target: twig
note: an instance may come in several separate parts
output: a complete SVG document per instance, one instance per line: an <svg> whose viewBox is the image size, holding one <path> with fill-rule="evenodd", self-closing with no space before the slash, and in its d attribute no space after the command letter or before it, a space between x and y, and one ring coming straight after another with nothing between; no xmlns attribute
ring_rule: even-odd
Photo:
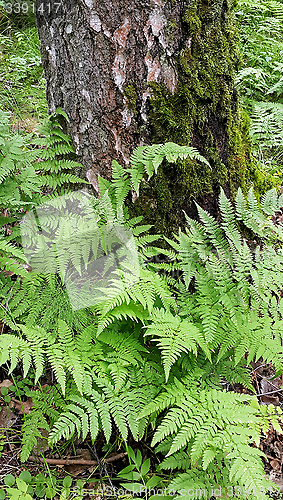
<svg viewBox="0 0 283 500"><path fill-rule="evenodd" d="M102 459L101 463L106 475L106 479L108 479L112 490L116 500L118 500L118 497L116 493L115 487L114 487L110 476L107 469L106 465L107 459L103 460ZM87 442L87 445L89 449L95 456L97 459L97 453L96 449L93 449ZM127 453L125 453L121 455L127 455ZM102 492L103 490L103 486L101 486L102 488ZM101 477L101 474L100 475Z"/></svg>
<svg viewBox="0 0 283 500"><path fill-rule="evenodd" d="M101 486L102 496L103 500L105 500L104 493L103 483L102 476L102 468L101 463L98 456L95 444L93 444L92 448L91 448L96 458L99 469L100 484Z"/></svg>
<svg viewBox="0 0 283 500"><path fill-rule="evenodd" d="M150 451L152 455L154 455L155 458L158 462L159 465L161 463L159 459L150 446L149 446L144 442L143 441L143 446L144 446Z"/></svg>
<svg viewBox="0 0 283 500"><path fill-rule="evenodd" d="M270 395L278 392L282 392L283 391L283 387L282 389L280 389L269 392L264 393L256 394L257 397L265 396L266 395Z"/></svg>
<svg viewBox="0 0 283 500"><path fill-rule="evenodd" d="M78 465L95 466L100 465L98 461L87 460L81 459L56 459L37 457L32 456L28 459L31 461L37 462L35 461L45 462L52 465ZM104 460L104 462L109 463L116 461L127 456L127 453L122 453L108 458Z"/></svg>
<svg viewBox="0 0 283 500"><path fill-rule="evenodd" d="M8 299L7 300L5 310L5 314L3 322L1 332L1 336L3 333L6 322L6 317L7 313L8 305L10 298L12 292L15 285L15 282L11 289L9 295Z"/></svg>
<svg viewBox="0 0 283 500"><path fill-rule="evenodd" d="M266 395L271 394L275 392L279 392L283 390L283 389L278 389L275 384L273 384L270 380L263 376L259 374L256 374L264 380L266 380L270 385L276 389L276 390L265 394L261 394L264 395ZM256 396L260 396L262 395L260 394Z"/></svg>
<svg viewBox="0 0 283 500"><path fill-rule="evenodd" d="M116 493L116 490L112 482L110 475L109 475L105 461L103 462L103 466L106 476L106 477L109 481L110 485L116 500L118 500L118 497Z"/></svg>

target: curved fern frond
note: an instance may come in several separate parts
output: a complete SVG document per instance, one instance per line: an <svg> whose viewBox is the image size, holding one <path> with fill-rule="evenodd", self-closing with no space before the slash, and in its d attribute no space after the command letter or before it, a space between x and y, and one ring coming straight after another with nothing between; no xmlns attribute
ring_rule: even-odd
<svg viewBox="0 0 283 500"><path fill-rule="evenodd" d="M183 353L193 352L196 356L198 345L204 345L205 341L203 336L195 325L185 320L182 322L179 316L174 316L168 311L156 309L152 316L152 323L147 327L147 331L145 335L151 335L156 342L161 352L165 372L166 380L167 382L171 368L177 359Z"/></svg>
<svg viewBox="0 0 283 500"><path fill-rule="evenodd" d="M160 144L149 146L140 146L134 151L130 159L131 167L128 171L130 175L133 188L139 196L139 188L142 177L145 171L149 180L155 172L157 173L158 168L165 158L169 163L173 163L180 159L184 159L188 158L197 160L210 167L208 162L195 148L187 146L179 146L174 143L167 143L165 144Z"/></svg>

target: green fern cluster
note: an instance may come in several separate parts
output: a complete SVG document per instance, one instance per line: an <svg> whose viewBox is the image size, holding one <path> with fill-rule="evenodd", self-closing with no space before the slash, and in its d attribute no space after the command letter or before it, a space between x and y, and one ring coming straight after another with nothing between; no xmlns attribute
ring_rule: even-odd
<svg viewBox="0 0 283 500"><path fill-rule="evenodd" d="M112 174L113 182L107 181L99 176L99 184L102 195L108 189L111 198L117 207L121 206L125 200L131 189L139 196L139 187L146 174L148 180L157 172L158 168L165 159L170 163L175 163L179 158L182 159L190 158L201 162L210 168L208 161L194 148L189 146L180 146L174 143L168 143L164 144L157 144L137 147L132 154L130 160L130 168L126 169L119 165L117 161L113 160L113 165Z"/></svg>
<svg viewBox="0 0 283 500"><path fill-rule="evenodd" d="M166 377L170 382L170 372L177 360L199 355L199 350L211 363L213 355L223 376L228 357L237 373L239 364L245 359L248 366L251 361L260 359L274 364L280 374L283 368L282 329L283 305L280 292L283 280L282 263L283 228L275 226L268 216L273 215L281 209L283 200L274 189L266 193L260 207L251 189L247 201L239 189L235 209L222 190L220 197L221 220L220 224L198 205L200 223L187 218L188 230L176 236L178 243L167 240L176 251L176 259L183 272L179 283L177 296L178 314L167 313L161 309L156 309L147 328L147 332L157 344L160 350ZM189 489L198 490L200 483L193 470L196 465L203 478L202 486L205 490L211 481L226 488L231 484L237 484L248 489L250 498L258 498L260 484L263 492L272 486L265 479L259 450L248 445L253 442L259 442L259 428L266 432L270 422L281 433L274 408L259 407L256 401L250 396L242 396L213 389L208 384L203 388L199 382L200 373L196 370L181 385L179 380L168 386L141 412L141 417L169 409L155 432L152 445L164 440L168 435L167 447L162 444L158 449L167 453L168 458L161 467L174 469L179 464L181 469L193 468L190 472L176 477L169 487L179 490ZM258 240L251 249L238 229L239 220ZM220 480L218 467L227 468L227 477L224 473ZM226 371L226 381L230 377ZM249 400L251 408L246 406ZM191 383L195 376L197 381Z"/></svg>
<svg viewBox="0 0 283 500"><path fill-rule="evenodd" d="M37 451L42 453L47 443L46 434L50 433L50 425L59 418L60 414L58 409L62 410L64 406L64 400L57 385L47 386L34 391L29 391L28 396L32 397L33 405L33 409L30 413L26 415L22 427L22 440L21 461L25 462L29 457L32 452L37 453ZM42 433L42 430L45 430L45 437Z"/></svg>
<svg viewBox="0 0 283 500"><path fill-rule="evenodd" d="M171 341L171 361L167 367L167 373L174 359L188 348L192 349L196 340L206 353L218 351L218 361L228 352L233 356L236 365L248 351L247 364L254 359L262 358L267 362L273 362L277 370L282 370L281 322L283 315L283 303L281 299L280 291L283 280L282 261L282 250L283 232L281 227L276 227L267 215L273 215L283 203L282 195L278 198L275 190L270 190L262 199L261 210L251 189L247 201L239 188L236 200L236 210L221 190L220 205L222 220L220 226L214 218L198 206L200 223L187 218L188 228L185 234L180 231L177 244L168 240L175 249L183 273L177 300L179 308L178 321L173 316L171 323L175 322L174 337L174 345ZM160 346L165 348L168 340L168 328L161 313L158 322L154 321L149 330L155 333L155 323L158 331ZM238 220L243 223L261 243L251 248L238 230ZM183 346L184 333L181 332L185 323L188 336L191 328L193 333L193 342L186 341L186 347Z"/></svg>
<svg viewBox="0 0 283 500"><path fill-rule="evenodd" d="M254 144L255 144L262 148L275 147L280 147L283 139L283 129L282 125L283 115L283 104L275 102L255 102L252 109L251 116L251 126L250 131ZM283 93L283 87L281 93Z"/></svg>
<svg viewBox="0 0 283 500"><path fill-rule="evenodd" d="M282 60L283 46L282 42L283 24L283 5L281 1L261 0L255 2L251 0L240 0L237 4L237 14L241 36L241 45L243 56L243 67L238 73L236 80L243 103L251 118L251 136L254 147L254 152L258 160L273 174L282 177L282 97L283 93L282 74Z"/></svg>
<svg viewBox="0 0 283 500"><path fill-rule="evenodd" d="M251 189L247 199L239 189L234 208L222 190L220 196L221 221L217 221L199 206L199 223L187 217L187 229L168 242L173 250L161 250L151 245L159 237L146 234L150 226L140 225L141 219L129 219L124 201L133 188L136 192L144 175L151 176L164 157L171 161L184 154L203 161L194 150L170 144L143 148L133 155L132 168L126 170L114 161L112 183L99 178L101 197L92 201L91 213L96 231L112 226L131 233L138 258L127 261L127 271L136 277L124 287L126 274L118 272L111 279L111 285L94 305L80 309L72 308L65 284L69 261L73 264L77 274L82 274L89 259L95 257L95 249L86 237L86 248L78 243L74 251L65 249L66 266L51 273L38 274L33 270L23 279L14 282L2 276L2 305L0 317L11 330L1 336L1 365L8 362L11 372L21 361L25 375L31 370L35 370L35 383L42 376L46 365L50 366L58 383L59 398L44 406L39 399L25 423L24 432L31 434L21 457L25 460L40 436L39 428L50 428L49 441L51 445L79 434L83 440L89 435L94 442L101 431L108 442L117 431L126 442L130 434L138 441L150 428L154 431L152 445L167 456L159 469L180 469L170 485L174 490L223 487L229 492L230 485L249 489L249 499L257 498L259 488L269 489L272 483L265 478L261 456L258 448L261 432L266 432L272 424L279 433L281 413L272 407L259 406L254 396L237 394L232 391L233 385L238 382L253 392L249 370L250 362L259 359L273 363L280 374L283 368L282 329L283 306L280 290L283 280L282 263L283 231L270 220L282 208L283 198L274 190L267 192L259 204ZM165 254L169 260L164 266L150 262L148 258L159 253ZM71 234L70 243L77 233L64 221L64 231ZM54 206L63 210L66 198L61 197ZM55 216L57 226L50 224L50 232L63 230Z"/></svg>
<svg viewBox="0 0 283 500"><path fill-rule="evenodd" d="M238 484L250 492L249 498L256 498L259 493L259 486L268 490L271 486L270 481L264 479L264 469L260 458L262 454L257 447L251 447L249 443L254 442L259 446L259 436L258 428L268 431L270 423L281 433L274 407L260 407L255 399L251 396L236 394L213 389L195 390L189 379L170 386L157 397L155 401L147 406L142 413L141 418L150 413L168 408L168 412L155 432L152 444L161 443L156 450L168 455L158 468L163 469L184 469L188 472L177 475L170 484L170 488L176 491L193 489L195 492L199 487L199 478L202 478L202 487L207 491L217 485L227 489L230 484ZM221 471L218 467L222 467L225 473ZM195 468L199 476L197 480Z"/></svg>
<svg viewBox="0 0 283 500"><path fill-rule="evenodd" d="M28 138L10 132L9 121L9 114L0 110L0 210L1 214L0 219L0 265L1 269L5 268L14 271L19 267L15 265L15 260L25 263L25 258L23 252L15 244L10 243L15 241L19 235L17 230L13 230L11 235L7 234L5 227L8 224L15 224L18 220L20 216L19 210L27 209L30 205L31 194L40 190L40 182L38 177L32 164L37 158L37 153L27 149ZM23 274L25 270L20 268L19 273Z"/></svg>
<svg viewBox="0 0 283 500"><path fill-rule="evenodd" d="M20 229L19 222L25 213L50 198L67 192L70 185L87 182L75 175L68 173L63 173L63 170L74 170L80 166L77 162L67 159L74 151L69 137L62 132L62 128L55 117L63 113L59 108L56 113L46 119L38 131L38 137L34 138L32 134L24 136L11 131L9 121L9 114L0 110L0 210L1 214L0 219L0 267L22 276L26 276L27 260L20 246Z"/></svg>
<svg viewBox="0 0 283 500"><path fill-rule="evenodd" d="M189 158L197 160L203 163L210 168L208 161L193 147L185 146L179 146L173 143L168 143L164 144L147 146L140 146L134 151L130 159L131 167L128 171L131 177L131 181L133 188L139 196L139 187L145 173L147 174L149 180L155 172L156 173L163 160L165 159L170 163L177 162L178 158L183 159Z"/></svg>
<svg viewBox="0 0 283 500"><path fill-rule="evenodd" d="M74 156L74 149L70 137L63 132L62 127L58 120L61 116L68 122L67 114L63 112L61 108L58 108L55 113L47 118L38 129L38 137L32 140L31 146L36 149L39 160L37 171L41 172L39 177L41 188L47 188L50 193L56 191L56 195L65 193L70 190L73 184L88 184L88 182L68 171L74 172L79 171L83 166L74 160L69 158ZM32 198L37 205L45 201L45 197L36 197Z"/></svg>

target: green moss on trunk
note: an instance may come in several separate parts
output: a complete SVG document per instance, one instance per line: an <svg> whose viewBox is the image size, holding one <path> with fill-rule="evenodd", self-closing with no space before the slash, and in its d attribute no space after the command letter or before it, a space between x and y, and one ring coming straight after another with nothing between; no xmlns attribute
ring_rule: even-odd
<svg viewBox="0 0 283 500"><path fill-rule="evenodd" d="M155 223L155 229L168 235L184 224L183 209L191 216L196 216L194 200L213 213L217 213L217 200L221 185L230 197L234 196L239 185L245 192L253 182L256 191L262 191L271 185L272 181L259 170L252 159L247 117L239 108L237 94L234 88L234 76L240 62L239 41L233 10L234 1L218 0L193 0L185 12L182 20L186 38L185 47L180 51L178 59L178 90L173 96L163 84L151 83L152 91L150 120L152 129L152 143L158 143L171 141L183 145L193 145L210 163L211 169L194 161L188 160L162 166L159 172L151 182L143 187L141 196L132 212L138 214L141 208L147 220Z"/></svg>
<svg viewBox="0 0 283 500"><path fill-rule="evenodd" d="M123 92L127 102L127 105L128 109L132 111L135 117L138 114L137 109L137 93L133 82L131 82L128 86L124 87Z"/></svg>

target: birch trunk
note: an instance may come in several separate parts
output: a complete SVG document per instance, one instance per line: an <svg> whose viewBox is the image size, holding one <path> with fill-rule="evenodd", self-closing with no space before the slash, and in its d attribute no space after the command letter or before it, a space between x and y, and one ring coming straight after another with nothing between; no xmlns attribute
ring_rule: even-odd
<svg viewBox="0 0 283 500"><path fill-rule="evenodd" d="M113 158L127 166L132 150L139 145L172 141L184 145L193 145L211 162L212 170L190 161L181 162L173 167L165 165L150 186L144 190L141 202L149 217L162 222L161 229L173 221L178 225L182 209L191 212L193 198L212 210L216 207L216 194L221 184L229 195L240 185L244 185L251 174L249 163L247 127L242 118L234 85L234 73L239 61L238 40L233 11L234 2L229 0L62 0L51 5L45 0L36 0L35 11L47 88L47 97L50 113L60 106L67 113L70 122L68 131L73 140L77 155L85 168L87 177L95 187L98 174L111 179L111 166Z"/></svg>

